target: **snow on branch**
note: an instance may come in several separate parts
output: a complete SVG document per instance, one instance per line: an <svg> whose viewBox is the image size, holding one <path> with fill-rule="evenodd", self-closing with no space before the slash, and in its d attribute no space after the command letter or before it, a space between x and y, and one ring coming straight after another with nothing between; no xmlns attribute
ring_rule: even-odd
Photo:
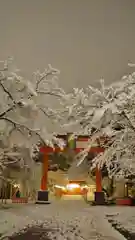
<svg viewBox="0 0 135 240"><path fill-rule="evenodd" d="M105 152L97 156L93 161L93 167L98 164L101 168L106 165L110 176L115 175L129 175L135 172L135 154L134 150L135 146L135 91L135 71L133 73L123 77L120 81L114 83L107 87L102 79L100 82L101 87L98 89L94 87L90 86L84 89L73 89L72 93L68 94L64 100L62 104L65 106L65 110L63 112L63 116L65 113L66 124L63 124L63 126L67 131L71 132L75 125L76 124L78 128L78 134L84 133L94 138L94 133L92 129L96 129L96 135L109 137L110 139L109 144L104 144ZM79 163L86 159L87 148L81 153L78 156L80 159Z"/></svg>
<svg viewBox="0 0 135 240"><path fill-rule="evenodd" d="M61 117L59 116L60 112L59 109L52 108L50 103L51 99L50 98L48 102L47 96L57 98L58 103L60 98L64 98L65 93L63 89L59 87L58 82L58 76L60 72L49 64L47 68L43 72L37 71L33 74L33 79L30 81L24 77L19 69L17 69L12 58L10 58L6 61L1 61L0 74L0 127L1 131L5 131L3 135L3 142L4 140L4 135L7 140L7 135L11 136L13 132L19 132L25 136L29 141L35 136L37 137L37 142L39 139L42 144L49 145L53 147L56 143L62 148L64 143L57 139L56 135L54 131L48 132L46 128L46 119L49 119L49 121L56 124ZM8 158L8 162L6 162L7 156L4 151L1 155L0 163L1 167L6 165L10 163ZM6 126L7 127L3 128L3 121ZM12 147L8 146L8 150ZM13 157L11 162L14 162Z"/></svg>
<svg viewBox="0 0 135 240"><path fill-rule="evenodd" d="M52 119L56 121L59 112L55 109L53 109L49 106L49 102L45 100L46 95L62 98L65 94L64 90L58 87L58 81L57 76L60 72L49 64L47 68L42 73L38 71L34 73L34 79L30 81L19 75L18 74L19 70L14 67L12 58L7 61L3 62L3 69L0 70L0 86L1 96L4 100L2 105L0 109L0 118L4 119L5 121L9 122L9 118L13 122L18 124L24 126L28 120L33 121L37 123L38 119L35 118L39 116L41 112L43 116ZM24 120L22 125L21 120ZM38 129L42 128L39 125ZM10 117L14 115L14 118ZM19 113L19 118L18 116Z"/></svg>
<svg viewBox="0 0 135 240"><path fill-rule="evenodd" d="M18 147L14 148L16 147L6 147L3 149L4 148L0 148L0 179L3 175L4 176L6 170L11 168L12 166L12 168L17 167L18 169L20 168L24 168L25 166L25 158L24 160L22 152L19 151Z"/></svg>

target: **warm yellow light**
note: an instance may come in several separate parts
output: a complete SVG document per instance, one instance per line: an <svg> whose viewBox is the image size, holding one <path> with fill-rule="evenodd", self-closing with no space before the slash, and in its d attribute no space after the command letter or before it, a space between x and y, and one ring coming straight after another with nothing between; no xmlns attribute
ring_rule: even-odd
<svg viewBox="0 0 135 240"><path fill-rule="evenodd" d="M56 185L54 186L57 188L61 188L59 189L65 190L65 187L64 186Z"/></svg>
<svg viewBox="0 0 135 240"><path fill-rule="evenodd" d="M81 189L88 189L88 186L86 185L82 186L81 185Z"/></svg>
<svg viewBox="0 0 135 240"><path fill-rule="evenodd" d="M80 185L75 183L71 183L73 184L67 184L66 188L69 190L76 189L76 188L80 188Z"/></svg>
<svg viewBox="0 0 135 240"><path fill-rule="evenodd" d="M16 184L16 182L13 186L16 188L20 188L20 184Z"/></svg>

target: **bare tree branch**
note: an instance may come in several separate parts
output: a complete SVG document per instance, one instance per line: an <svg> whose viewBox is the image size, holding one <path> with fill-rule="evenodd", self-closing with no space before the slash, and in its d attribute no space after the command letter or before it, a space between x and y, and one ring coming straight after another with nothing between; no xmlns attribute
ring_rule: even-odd
<svg viewBox="0 0 135 240"><path fill-rule="evenodd" d="M16 105L14 105L12 106L6 110L4 112L0 113L0 118L4 117L6 114L15 109Z"/></svg>
<svg viewBox="0 0 135 240"><path fill-rule="evenodd" d="M25 130L23 131L28 131L29 133L37 135L43 144L45 144L45 142L41 136L37 131L38 130L32 129L31 129L23 124L18 123L11 119L7 117L4 117L0 118L0 120L3 120L8 122L13 125L16 129L17 130L21 129L22 127L22 131Z"/></svg>
<svg viewBox="0 0 135 240"><path fill-rule="evenodd" d="M44 95L48 95L60 98L61 96L62 98L62 94L60 93L56 93L52 91L53 92L49 91L37 91L38 94Z"/></svg>
<svg viewBox="0 0 135 240"><path fill-rule="evenodd" d="M38 89L39 85L42 81L46 81L47 79L47 77L54 75L59 74L59 71L56 69L52 68L50 64L48 65L48 69L45 69L44 73L40 74L42 73L38 72L38 76L39 78L36 83L36 90L38 93ZM37 74L36 72L35 75Z"/></svg>
<svg viewBox="0 0 135 240"><path fill-rule="evenodd" d="M2 82L1 80L0 82L0 86L1 86L3 90L8 96L12 101L14 104L16 103L12 95L5 87Z"/></svg>

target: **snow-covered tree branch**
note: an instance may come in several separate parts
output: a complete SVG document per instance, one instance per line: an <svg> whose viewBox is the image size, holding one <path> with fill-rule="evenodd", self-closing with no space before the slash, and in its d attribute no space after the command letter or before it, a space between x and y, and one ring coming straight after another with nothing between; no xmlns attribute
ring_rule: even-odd
<svg viewBox="0 0 135 240"><path fill-rule="evenodd" d="M100 82L100 87L99 89L89 86L85 89L73 89L73 92L67 95L62 103L65 108L63 115L65 114L66 124L63 125L70 133L76 124L78 128L78 133L82 134L88 134L93 139L100 136L109 137L111 141L104 145L105 149L105 152L97 156L93 161L93 168L98 164L102 168L105 164L111 177L112 176L117 174L118 176L125 175L135 174L135 138L135 80L135 73L123 77L120 81L113 84L109 86L105 86L103 79ZM91 139L90 144L88 148L83 151L80 155L81 158L80 163L84 160L87 153L91 147Z"/></svg>
<svg viewBox="0 0 135 240"><path fill-rule="evenodd" d="M33 75L32 79L29 81L23 77L20 70L15 67L13 59L11 57L6 61L1 62L2 67L0 69L0 126L1 140L4 141L11 138L12 140L8 142L5 149L2 149L0 164L1 168L13 163L16 161L20 161L17 157L14 159L10 158L11 162L7 156L7 148L10 153L10 150L14 145L13 133L20 132L21 135L23 135L23 143L20 143L21 137L17 141L18 146L29 147L36 143L37 143L39 139L41 143L46 144L53 146L54 143L56 143L62 147L63 142L57 139L53 131L48 133L46 126L46 118L55 125L58 121L59 117L59 111L57 111L56 107L52 108L50 101L53 97L59 101L65 94L64 90L58 86L58 80L59 70L55 69L50 65L42 72L36 71ZM34 136L36 139L33 144L33 140ZM46 99L50 95L51 99ZM28 140L26 141L24 139Z"/></svg>
<svg viewBox="0 0 135 240"><path fill-rule="evenodd" d="M58 112L55 108L51 108L49 102L46 98L48 95L52 97L62 98L65 94L64 90L58 86L58 81L57 76L60 72L58 70L51 67L51 65L48 65L48 68L42 73L38 71L34 73L33 80L29 81L18 74L19 70L13 67L13 62L11 58L7 62L3 62L3 69L0 70L0 79L1 95L0 118L5 121L9 122L15 126L16 124L21 127L25 127L31 131L35 131L38 135L42 132L42 137L46 139L46 136L43 136L47 132L45 128L45 123L43 118L42 130L41 128L41 124L39 116L41 113L42 117L48 118L56 122L57 117L59 119Z"/></svg>

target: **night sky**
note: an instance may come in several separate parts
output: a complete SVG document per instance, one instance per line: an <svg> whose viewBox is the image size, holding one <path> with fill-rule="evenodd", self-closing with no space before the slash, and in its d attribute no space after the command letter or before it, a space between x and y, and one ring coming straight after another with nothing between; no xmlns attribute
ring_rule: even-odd
<svg viewBox="0 0 135 240"><path fill-rule="evenodd" d="M31 73L38 68L42 69L49 63L61 70L60 84L68 89L75 87L85 87L89 84L97 84L98 78L105 78L107 83L118 80L124 74L129 72L128 62L135 62L135 0L0 0L0 59L2 60L10 56L14 56L18 67L22 69L25 75L31 78Z"/></svg>

